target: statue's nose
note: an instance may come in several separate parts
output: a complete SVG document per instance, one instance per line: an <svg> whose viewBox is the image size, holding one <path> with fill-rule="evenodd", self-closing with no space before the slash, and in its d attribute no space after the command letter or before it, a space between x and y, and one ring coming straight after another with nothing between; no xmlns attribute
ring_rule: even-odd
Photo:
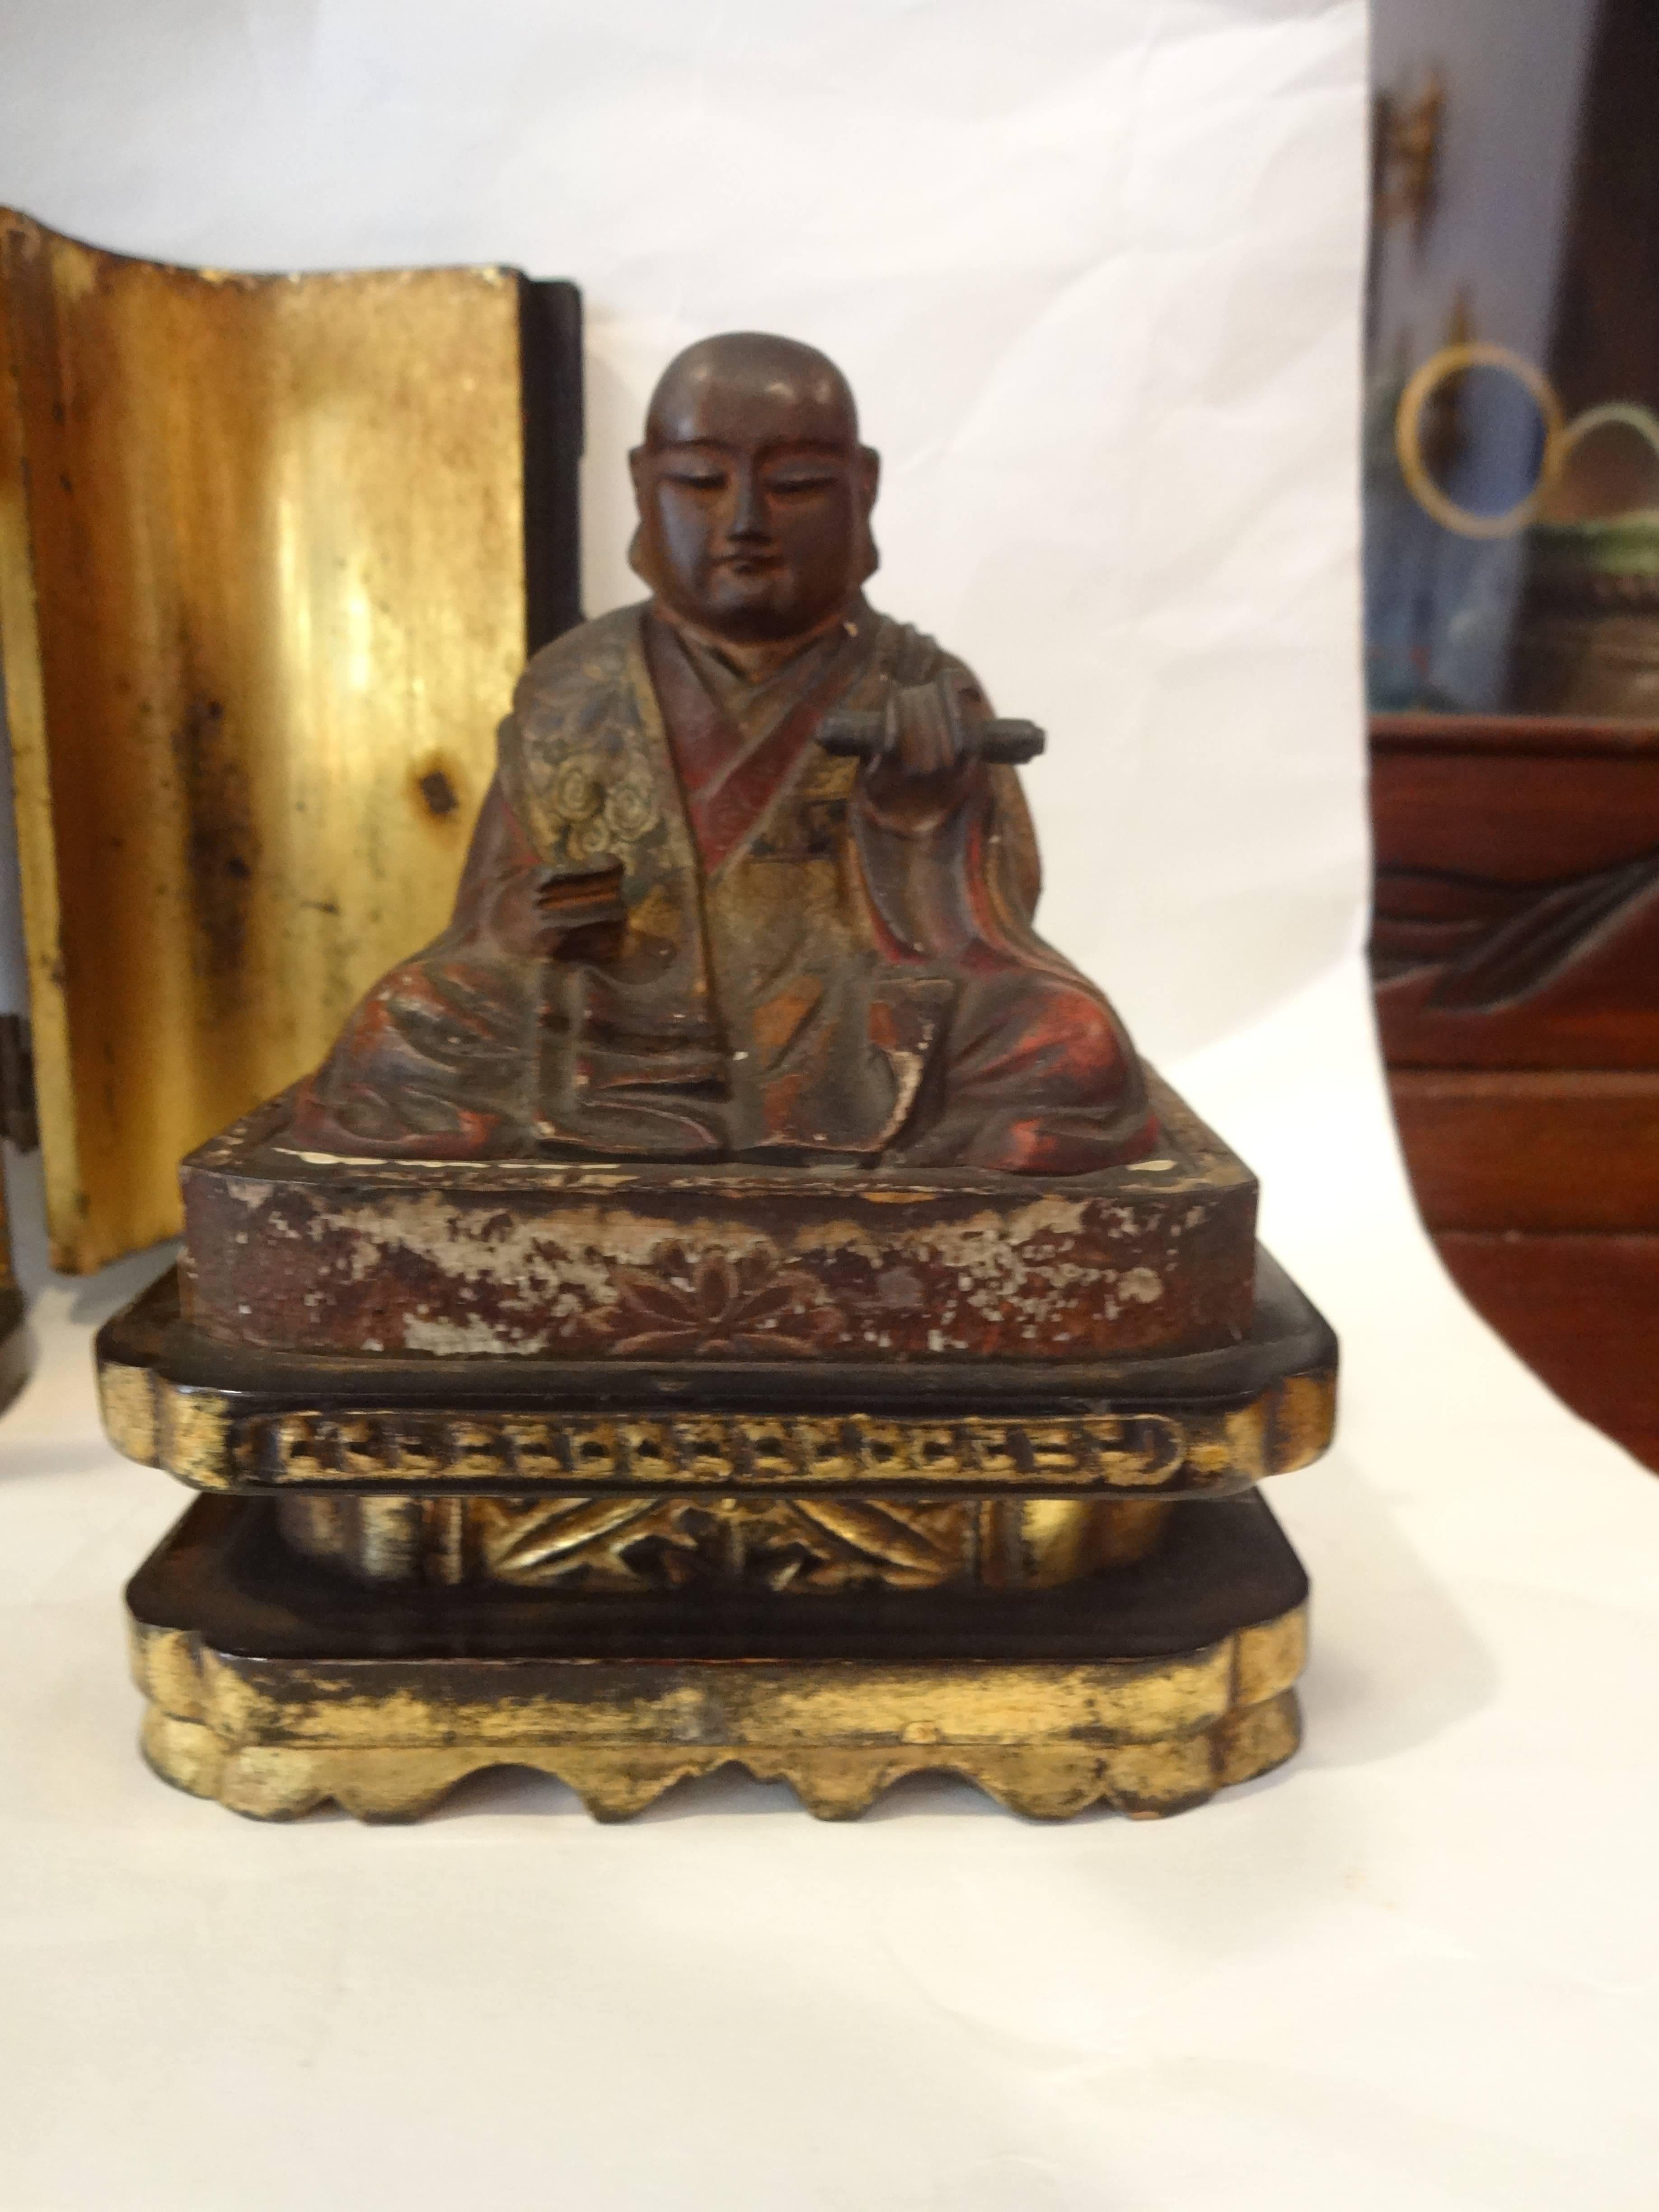
<svg viewBox="0 0 1659 2212"><path fill-rule="evenodd" d="M737 476L735 504L728 532L732 538L757 538L769 536L769 519L757 471L743 470Z"/></svg>

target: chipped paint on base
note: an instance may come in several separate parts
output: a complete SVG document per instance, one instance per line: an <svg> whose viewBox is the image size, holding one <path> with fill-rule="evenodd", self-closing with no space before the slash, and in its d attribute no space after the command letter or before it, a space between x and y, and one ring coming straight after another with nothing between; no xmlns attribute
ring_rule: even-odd
<svg viewBox="0 0 1659 2212"><path fill-rule="evenodd" d="M963 1358L1066 1358L1236 1341L1249 1322L1256 1189L1249 1173L1161 1085L1160 1114L1176 1158L1158 1187L1121 1169L1057 1182L947 1170L890 1180L863 1171L496 1164L317 1162L281 1147L280 1103L219 1138L185 1164L188 1310L203 1328L269 1348L470 1355Z"/></svg>

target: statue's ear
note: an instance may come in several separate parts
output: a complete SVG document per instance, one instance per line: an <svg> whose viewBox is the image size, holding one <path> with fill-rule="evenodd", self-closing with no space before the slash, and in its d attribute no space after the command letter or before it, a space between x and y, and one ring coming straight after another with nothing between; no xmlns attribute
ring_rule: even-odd
<svg viewBox="0 0 1659 2212"><path fill-rule="evenodd" d="M654 590L656 586L647 551L647 519L644 472L649 449L641 445L630 450L628 457L639 519L629 542L627 556L629 566Z"/></svg>
<svg viewBox="0 0 1659 2212"><path fill-rule="evenodd" d="M879 556L870 526L870 514L878 492L881 459L873 448L860 447L860 507L855 557L858 580L860 584L874 574L879 564Z"/></svg>

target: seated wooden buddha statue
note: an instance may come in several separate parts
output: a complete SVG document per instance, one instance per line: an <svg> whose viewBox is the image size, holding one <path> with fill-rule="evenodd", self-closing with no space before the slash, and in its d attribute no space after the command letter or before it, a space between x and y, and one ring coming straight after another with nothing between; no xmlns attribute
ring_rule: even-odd
<svg viewBox="0 0 1659 2212"><path fill-rule="evenodd" d="M871 609L861 588L878 564L868 522L879 474L842 374L814 349L774 337L740 333L693 345L664 373L631 463L641 521L630 557L652 597L569 631L533 657L518 686L448 929L368 992L324 1066L298 1092L295 1138L331 1154L398 1158L866 1163L1077 1175L1144 1155L1156 1139L1137 1056L1102 993L1034 933L1039 859L1016 771L983 760L974 741L991 712L970 672L929 638ZM828 752L817 742L830 715L877 716L884 742L866 760Z"/></svg>

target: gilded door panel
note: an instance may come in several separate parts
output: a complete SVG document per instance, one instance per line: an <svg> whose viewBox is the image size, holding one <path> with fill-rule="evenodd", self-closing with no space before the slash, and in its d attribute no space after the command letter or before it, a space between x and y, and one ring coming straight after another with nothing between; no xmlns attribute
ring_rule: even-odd
<svg viewBox="0 0 1659 2212"><path fill-rule="evenodd" d="M317 1062L363 988L444 924L526 639L520 276L493 267L262 277L173 268L101 252L0 213L0 600L54 1261L76 1272L177 1231L180 1154Z"/></svg>

